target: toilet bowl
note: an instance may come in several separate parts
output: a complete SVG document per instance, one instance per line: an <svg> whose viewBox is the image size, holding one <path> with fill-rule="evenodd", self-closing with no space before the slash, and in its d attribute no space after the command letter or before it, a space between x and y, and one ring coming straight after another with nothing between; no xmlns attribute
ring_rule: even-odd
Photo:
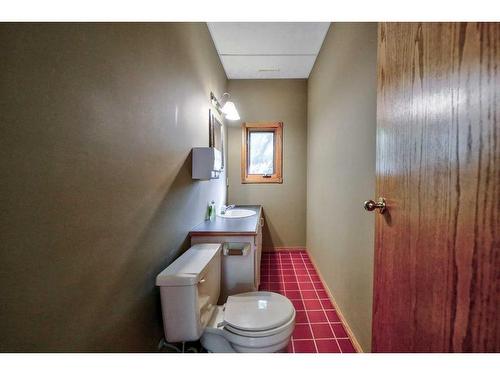
<svg viewBox="0 0 500 375"><path fill-rule="evenodd" d="M280 352L285 350L289 342L295 326L295 310L291 302L285 297L279 294L271 292L250 292L230 296L224 306L218 306L201 337L202 346L209 352L254 352L258 353L273 352Z"/></svg>
<svg viewBox="0 0 500 375"><path fill-rule="evenodd" d="M165 337L168 342L179 342L200 340L202 345L208 352L222 353L232 352L267 353L284 351L289 343L295 324L295 309L289 299L277 293L269 292L248 292L229 296L224 305L216 305L220 292L221 244L198 244L193 246L156 277L156 285L160 287L160 291Z"/></svg>

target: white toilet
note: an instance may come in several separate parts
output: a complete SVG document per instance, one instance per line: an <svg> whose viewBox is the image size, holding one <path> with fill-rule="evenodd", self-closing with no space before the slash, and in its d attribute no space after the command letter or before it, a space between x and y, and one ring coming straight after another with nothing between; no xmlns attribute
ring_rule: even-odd
<svg viewBox="0 0 500 375"><path fill-rule="evenodd" d="M216 304L219 297L221 273L221 244L196 244L183 254L157 276L156 283L160 290L165 337L168 342L179 342L200 340L206 351L219 353L230 352L258 352L267 353L284 351L289 343L295 324L295 310L290 300L279 294L271 292L249 292L229 296L223 307Z"/></svg>

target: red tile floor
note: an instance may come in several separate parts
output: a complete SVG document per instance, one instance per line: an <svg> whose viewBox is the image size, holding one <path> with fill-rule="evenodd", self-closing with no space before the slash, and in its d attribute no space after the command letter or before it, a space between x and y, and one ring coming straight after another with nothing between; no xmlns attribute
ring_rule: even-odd
<svg viewBox="0 0 500 375"><path fill-rule="evenodd" d="M263 253L261 264L261 279L260 290L271 291L285 295L291 300L296 310L296 326L288 349L289 353L354 353L355 349L328 296L322 283L306 251L281 251L272 253Z"/></svg>

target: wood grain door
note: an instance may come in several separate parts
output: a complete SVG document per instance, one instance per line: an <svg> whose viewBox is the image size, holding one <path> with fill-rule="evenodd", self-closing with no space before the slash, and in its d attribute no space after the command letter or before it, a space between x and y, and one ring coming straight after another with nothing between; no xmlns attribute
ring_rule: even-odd
<svg viewBox="0 0 500 375"><path fill-rule="evenodd" d="M500 346L500 117L500 23L381 23L378 32L377 195L387 199L388 210L383 214L377 214L376 227L373 328L373 352L500 352Z"/></svg>

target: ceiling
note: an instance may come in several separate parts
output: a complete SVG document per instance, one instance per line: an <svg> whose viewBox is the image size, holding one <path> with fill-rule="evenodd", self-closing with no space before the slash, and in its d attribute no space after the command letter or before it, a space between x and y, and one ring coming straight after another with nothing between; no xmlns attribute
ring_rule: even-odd
<svg viewBox="0 0 500 375"><path fill-rule="evenodd" d="M329 22L236 22L225 22L223 23L208 23L208 27L226 73L228 79L273 79L296 78L308 78L330 24Z"/></svg>

